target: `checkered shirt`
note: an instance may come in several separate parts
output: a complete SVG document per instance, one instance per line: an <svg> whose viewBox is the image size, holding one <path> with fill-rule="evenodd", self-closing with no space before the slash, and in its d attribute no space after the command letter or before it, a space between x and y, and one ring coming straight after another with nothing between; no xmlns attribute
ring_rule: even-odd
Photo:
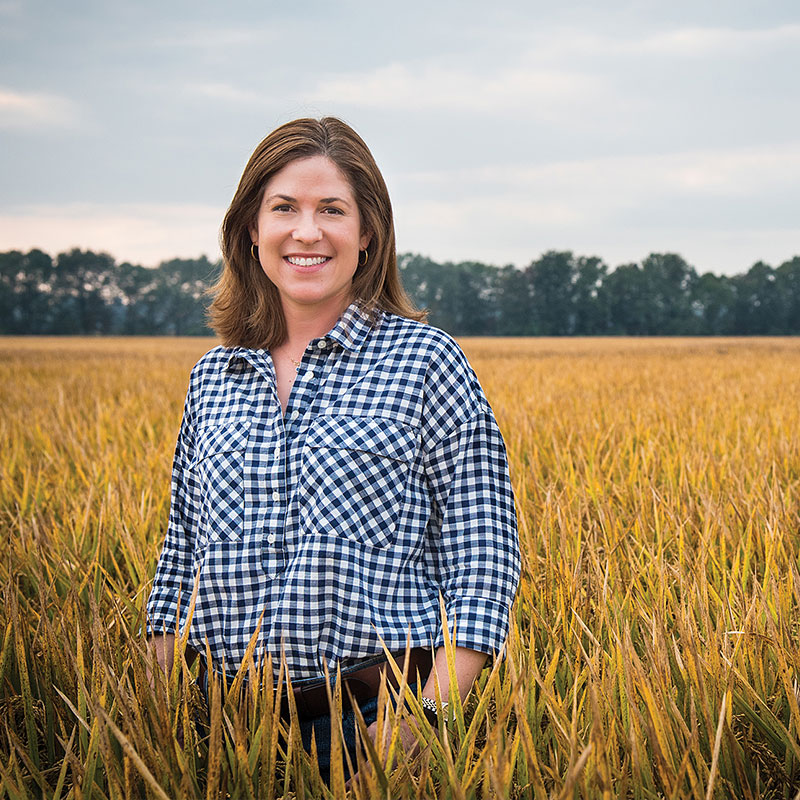
<svg viewBox="0 0 800 800"><path fill-rule="evenodd" d="M506 637L520 566L515 510L503 440L482 389L458 345L445 332L383 311L370 317L353 303L327 335L308 343L284 415L276 393L274 367L268 350L218 347L203 356L192 371L173 467L169 523L147 608L149 633L184 632L193 589L198 591L187 642L202 654L208 645L214 663L231 673L238 668L257 629L257 656L271 655L276 666L283 650L293 680L322 675L322 664L380 653L382 639L391 651L404 649L409 635L412 646L435 647L443 643L439 599L441 592L450 625L456 625L456 645L487 653L499 651Z"/></svg>

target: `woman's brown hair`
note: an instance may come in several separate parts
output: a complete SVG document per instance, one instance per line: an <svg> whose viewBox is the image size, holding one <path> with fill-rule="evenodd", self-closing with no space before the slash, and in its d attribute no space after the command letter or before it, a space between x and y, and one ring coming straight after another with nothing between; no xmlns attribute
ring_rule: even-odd
<svg viewBox="0 0 800 800"><path fill-rule="evenodd" d="M225 345L253 348L274 348L286 339L286 326L278 291L251 253L250 227L257 217L265 185L273 175L295 160L320 155L327 157L338 167L349 182L360 212L362 230L370 234L366 264L358 267L353 278L352 294L368 312L379 309L417 320L424 319L425 314L415 309L401 285L397 263L392 207L385 182L368 147L353 129L337 118L326 117L319 120L308 118L298 119L278 127L259 144L248 161L222 225L221 241L223 272L210 292L214 298L209 309L210 324Z"/></svg>

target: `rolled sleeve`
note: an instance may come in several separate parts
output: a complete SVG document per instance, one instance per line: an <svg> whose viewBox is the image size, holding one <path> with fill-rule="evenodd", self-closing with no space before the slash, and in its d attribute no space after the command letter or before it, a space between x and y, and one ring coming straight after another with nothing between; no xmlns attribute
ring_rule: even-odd
<svg viewBox="0 0 800 800"><path fill-rule="evenodd" d="M429 530L431 567L443 597L448 620L456 645L486 653L497 653L502 647L509 631L510 611L520 576L520 560L515 509L504 443L491 410L487 407L476 412L426 453L426 470L436 508ZM443 644L442 632L435 646Z"/></svg>

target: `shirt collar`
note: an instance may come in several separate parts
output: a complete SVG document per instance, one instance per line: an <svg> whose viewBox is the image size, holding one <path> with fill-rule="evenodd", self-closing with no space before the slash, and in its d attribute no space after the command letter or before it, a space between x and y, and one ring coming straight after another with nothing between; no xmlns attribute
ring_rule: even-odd
<svg viewBox="0 0 800 800"><path fill-rule="evenodd" d="M335 342L345 349L356 353L364 344L371 329L378 324L384 313L378 309L371 311L365 310L359 302L355 301L347 307L331 331L324 337Z"/></svg>
<svg viewBox="0 0 800 800"><path fill-rule="evenodd" d="M358 301L354 301L345 310L330 332L321 338L328 339L340 345L343 349L353 352L358 352L364 344L371 329L379 324L383 316L383 312L379 308L371 311L364 309ZM267 349L254 349L237 346L232 348L227 359L224 363L225 370L230 370L233 364L240 359L244 359L248 361L266 359Z"/></svg>
<svg viewBox="0 0 800 800"><path fill-rule="evenodd" d="M268 351L264 349L256 349L239 346L235 346L230 352L227 359L224 363L224 371L230 371L237 366L239 361L243 360L248 362L258 369L261 368L269 373L268 362Z"/></svg>

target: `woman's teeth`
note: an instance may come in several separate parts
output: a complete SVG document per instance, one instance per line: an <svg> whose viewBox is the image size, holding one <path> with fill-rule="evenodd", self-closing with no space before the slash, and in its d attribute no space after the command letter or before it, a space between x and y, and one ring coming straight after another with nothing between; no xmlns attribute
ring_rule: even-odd
<svg viewBox="0 0 800 800"><path fill-rule="evenodd" d="M328 260L328 257L314 257L308 258L288 256L287 259L292 265L304 267L312 266L321 264Z"/></svg>

